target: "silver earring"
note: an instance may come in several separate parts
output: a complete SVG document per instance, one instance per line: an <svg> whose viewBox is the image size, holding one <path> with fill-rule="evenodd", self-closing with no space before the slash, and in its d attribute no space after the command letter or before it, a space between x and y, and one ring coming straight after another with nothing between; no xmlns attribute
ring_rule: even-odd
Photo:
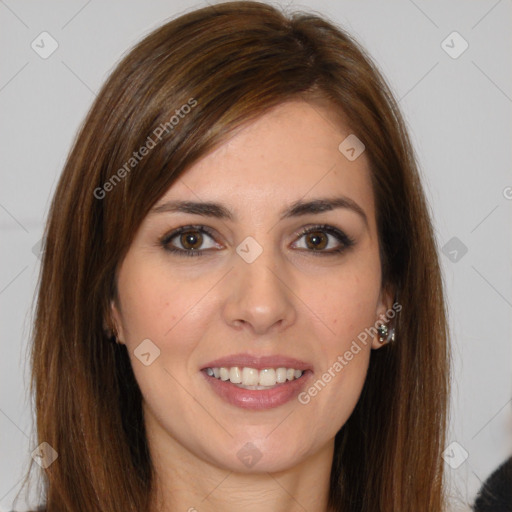
<svg viewBox="0 0 512 512"><path fill-rule="evenodd" d="M395 341L395 329L393 328L389 329L387 325L383 324L381 324L378 328L378 332L379 336L378 341L382 344L391 342Z"/></svg>

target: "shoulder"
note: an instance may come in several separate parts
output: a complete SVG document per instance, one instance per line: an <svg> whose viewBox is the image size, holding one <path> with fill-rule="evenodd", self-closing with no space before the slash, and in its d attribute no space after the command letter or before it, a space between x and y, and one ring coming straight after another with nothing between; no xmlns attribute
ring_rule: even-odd
<svg viewBox="0 0 512 512"><path fill-rule="evenodd" d="M474 512L512 512L512 457L510 457L489 476L482 486L475 501L474 508Z"/></svg>

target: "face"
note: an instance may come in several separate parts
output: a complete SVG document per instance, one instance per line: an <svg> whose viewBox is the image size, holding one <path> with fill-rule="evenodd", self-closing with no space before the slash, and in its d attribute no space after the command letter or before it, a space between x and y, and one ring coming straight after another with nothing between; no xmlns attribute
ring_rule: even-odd
<svg viewBox="0 0 512 512"><path fill-rule="evenodd" d="M300 101L289 101L239 130L232 138L192 166L165 193L143 221L118 272L118 299L111 306L120 341L126 345L142 395L149 445L237 472L281 471L301 463L328 447L355 407L366 376L371 350L381 346L376 337L361 336L391 305L390 296L381 289L381 271L373 195L365 152L351 162L337 147L351 132L332 116L332 110Z"/></svg>

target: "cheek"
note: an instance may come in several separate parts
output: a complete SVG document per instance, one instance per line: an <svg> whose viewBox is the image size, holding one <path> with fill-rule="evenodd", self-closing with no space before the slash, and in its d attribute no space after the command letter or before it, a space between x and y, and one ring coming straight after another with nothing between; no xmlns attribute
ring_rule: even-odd
<svg viewBox="0 0 512 512"><path fill-rule="evenodd" d="M373 326L378 317L377 313L380 290L380 267L372 261L370 262L361 262L347 267L338 273L334 273L324 285L325 291L320 294L316 293L316 303L324 318L329 319L330 326L332 335L327 338L330 346L339 350L343 349L345 345L355 338L368 327Z"/></svg>
<svg viewBox="0 0 512 512"><path fill-rule="evenodd" d="M171 275L167 267L156 262L150 265L138 259L126 260L120 272L118 285L122 303L123 325L127 344L134 345L146 338L152 339L158 344L162 343L175 330L179 327L179 323L189 316L192 311L197 298L198 291L192 282L185 287L176 275Z"/></svg>
<svg viewBox="0 0 512 512"><path fill-rule="evenodd" d="M207 299L201 300L216 281L209 278L193 279L189 275L170 270L169 266L153 259L149 265L147 257L134 257L126 260L120 271L118 283L119 294L122 299L122 320L125 343L129 353L136 378L146 398L159 396L160 392L174 382L172 376L184 382L196 371L193 355L200 342L202 332L206 330L211 307ZM149 351L159 356L146 368L137 357L143 347L149 346ZM149 339L156 347L144 341Z"/></svg>
<svg viewBox="0 0 512 512"><path fill-rule="evenodd" d="M379 292L370 280L363 282L355 277L352 284L348 278L344 280L344 286L337 286L339 291L335 297L331 296L328 301L329 309L327 313L332 320L331 327L332 334L323 338L323 347L322 370L323 380L332 382L332 392L338 394L336 390L341 390L342 394L355 392L362 387L367 370L372 340L372 329L377 319L376 311ZM325 376L323 372L331 372Z"/></svg>
<svg viewBox="0 0 512 512"><path fill-rule="evenodd" d="M333 435L348 420L358 400L365 381L370 357L373 333L372 329L377 319L377 311L380 288L380 267L373 261L361 261L332 274L331 280L324 282L325 290L315 295L315 305L318 309L320 317L329 319L328 326L330 330L323 329L321 338L321 366L315 376L315 380L302 397L302 403L311 410L313 416L317 418L315 426L319 432L323 430Z"/></svg>
<svg viewBox="0 0 512 512"><path fill-rule="evenodd" d="M185 285L176 274L170 275L169 268L153 260L150 265L143 256L127 258L120 269L118 281L119 295L122 299L121 305L124 339L131 361L135 376L145 400L149 403L158 404L168 401L168 390L176 384L175 379L182 381L187 377L188 370L186 364L197 343L197 323L200 310L195 306L203 288L191 282ZM150 355L146 366L140 355L148 351ZM180 407L185 407L187 403L181 403Z"/></svg>

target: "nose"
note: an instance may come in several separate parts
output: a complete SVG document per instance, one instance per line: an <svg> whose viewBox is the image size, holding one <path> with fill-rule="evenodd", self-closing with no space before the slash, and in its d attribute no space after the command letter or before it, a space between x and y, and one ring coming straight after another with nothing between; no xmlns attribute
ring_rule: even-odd
<svg viewBox="0 0 512 512"><path fill-rule="evenodd" d="M234 268L228 275L228 279L225 285L228 291L223 309L223 315L227 324L238 329L247 329L253 334L261 335L276 331L281 331L294 323L296 318L296 310L293 291L293 286L290 286L290 278L285 268L285 264L272 249L264 248L262 253L250 264L237 254L234 254Z"/></svg>

